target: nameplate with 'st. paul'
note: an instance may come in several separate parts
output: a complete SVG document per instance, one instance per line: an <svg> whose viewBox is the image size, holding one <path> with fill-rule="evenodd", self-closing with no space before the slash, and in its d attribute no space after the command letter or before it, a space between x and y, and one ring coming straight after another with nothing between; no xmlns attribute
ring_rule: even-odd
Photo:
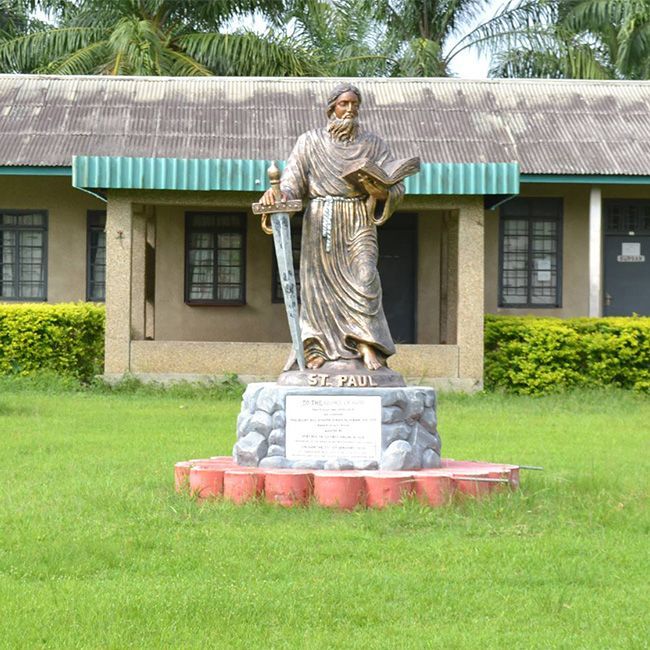
<svg viewBox="0 0 650 650"><path fill-rule="evenodd" d="M307 385L314 387L379 387L376 381L370 374L344 374L331 376L326 374L318 373L308 374L307 381Z"/></svg>

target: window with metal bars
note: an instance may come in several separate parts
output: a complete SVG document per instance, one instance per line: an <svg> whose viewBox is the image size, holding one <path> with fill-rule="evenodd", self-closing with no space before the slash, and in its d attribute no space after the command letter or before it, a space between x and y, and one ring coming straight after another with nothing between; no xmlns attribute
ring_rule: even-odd
<svg viewBox="0 0 650 650"><path fill-rule="evenodd" d="M240 213L188 212L186 216L185 300L188 304L199 305L245 305L245 258L246 236L246 214Z"/></svg>
<svg viewBox="0 0 650 650"><path fill-rule="evenodd" d="M0 300L11 301L43 301L47 299L47 215L46 211L0 210Z"/></svg>
<svg viewBox="0 0 650 650"><path fill-rule="evenodd" d="M106 211L89 211L87 217L87 263L86 300L100 302L105 301L106 273Z"/></svg>
<svg viewBox="0 0 650 650"><path fill-rule="evenodd" d="M561 307L561 264L562 200L553 198L517 198L501 206L500 231L499 301L499 306L516 308L537 307Z"/></svg>
<svg viewBox="0 0 650 650"><path fill-rule="evenodd" d="M650 201L637 199L625 200L616 199L604 201L605 216L605 234L610 235L622 235L637 236L650 234Z"/></svg>

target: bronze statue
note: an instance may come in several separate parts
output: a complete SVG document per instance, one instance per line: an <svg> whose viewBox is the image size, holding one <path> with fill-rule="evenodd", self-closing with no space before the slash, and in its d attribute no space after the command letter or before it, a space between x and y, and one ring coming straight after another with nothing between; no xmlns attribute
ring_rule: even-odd
<svg viewBox="0 0 650 650"><path fill-rule="evenodd" d="M386 222L404 196L401 178L417 170L419 159L395 162L387 145L377 136L358 127L358 114L362 95L355 86L346 83L337 86L328 99L326 127L312 130L300 136L282 174L280 186L281 196L269 189L261 198L260 205L266 206L303 199L305 203L300 270L301 293L300 328L307 368L316 370L328 362L360 359L368 370L375 371L386 365L386 359L396 351L382 307L382 293L378 271L377 226ZM395 170L399 163L411 163L401 176ZM293 352L285 370L293 365L296 356ZM263 217L263 226L268 232L268 224ZM388 183L381 180L390 177Z"/></svg>

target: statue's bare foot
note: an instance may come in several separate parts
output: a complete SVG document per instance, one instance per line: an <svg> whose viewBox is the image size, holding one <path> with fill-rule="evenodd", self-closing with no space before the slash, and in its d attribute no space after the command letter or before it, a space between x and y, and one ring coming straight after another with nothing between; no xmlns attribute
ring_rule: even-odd
<svg viewBox="0 0 650 650"><path fill-rule="evenodd" d="M315 369L319 368L324 364L325 360L322 356L316 356L315 357L307 358L306 363L307 368L311 369Z"/></svg>
<svg viewBox="0 0 650 650"><path fill-rule="evenodd" d="M361 355L364 363L367 369L372 370L376 370L380 368L382 364L378 357L377 353L374 347L365 343L359 343L357 348Z"/></svg>
<svg viewBox="0 0 650 650"><path fill-rule="evenodd" d="M310 339L305 346L305 360L307 368L312 369L316 369L321 367L325 363L326 359L323 351L319 343L312 339Z"/></svg>

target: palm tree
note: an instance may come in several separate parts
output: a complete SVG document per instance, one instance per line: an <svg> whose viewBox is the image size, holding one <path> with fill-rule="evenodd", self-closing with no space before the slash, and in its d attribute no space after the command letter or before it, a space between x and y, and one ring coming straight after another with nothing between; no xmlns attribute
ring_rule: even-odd
<svg viewBox="0 0 650 650"><path fill-rule="evenodd" d="M508 3L499 14L467 35L464 39L493 54L490 75L502 77L542 77L602 79L611 78L648 78L650 74L650 0L519 0Z"/></svg>
<svg viewBox="0 0 650 650"><path fill-rule="evenodd" d="M377 19L386 25L387 52L393 51L394 60L390 74L397 76L448 76L450 72L450 64L457 54L473 44L468 40L454 46L449 46L452 38L471 24L489 4L489 0L378 0L375 15Z"/></svg>
<svg viewBox="0 0 650 650"><path fill-rule="evenodd" d="M288 33L292 38L296 38L315 54L321 69L321 76L384 76L390 73L394 52L386 48L385 28L373 15L375 4L374 0L294 0L287 3L287 8L274 23L277 29L288 28Z"/></svg>
<svg viewBox="0 0 650 650"><path fill-rule="evenodd" d="M30 3L23 0L0 0L0 41L8 40L35 31L44 27L44 23L34 18L31 14L33 7Z"/></svg>
<svg viewBox="0 0 650 650"><path fill-rule="evenodd" d="M231 19L254 16L256 12L273 18L279 16L283 9L281 0L207 0L203 2L188 0L46 0L39 2L34 0L33 4L48 10L55 21L55 25L0 42L0 72L35 72L55 74L110 74L190 76L201 75L294 75L319 74L320 68L312 52L306 49L301 39L292 39L276 30L269 29L261 35L251 29L228 29Z"/></svg>

